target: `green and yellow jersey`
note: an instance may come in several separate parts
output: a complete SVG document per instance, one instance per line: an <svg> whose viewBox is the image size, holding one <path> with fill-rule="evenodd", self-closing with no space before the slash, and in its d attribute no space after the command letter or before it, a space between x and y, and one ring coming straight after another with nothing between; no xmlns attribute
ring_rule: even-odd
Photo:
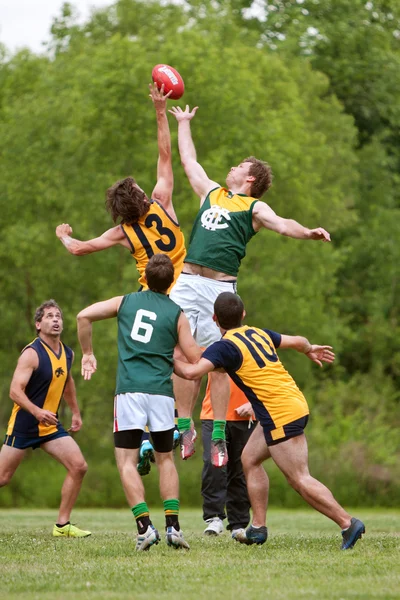
<svg viewBox="0 0 400 600"><path fill-rule="evenodd" d="M150 210L133 225L122 224L121 227L131 247L131 254L135 259L140 276L138 281L144 290L148 289L144 276L146 267L149 260L154 254L162 253L169 256L174 266L174 281L171 287L175 284L176 280L181 273L186 254L185 241L184 236L178 223L172 219L164 209L158 202L153 200L151 204Z"/></svg>
<svg viewBox="0 0 400 600"><path fill-rule="evenodd" d="M129 294L123 297L118 313L118 363L116 389L116 394L140 392L150 394L174 397L172 384L173 360L174 349L178 342L178 320L182 309L166 295L147 290Z"/></svg>
<svg viewBox="0 0 400 600"><path fill-rule="evenodd" d="M192 231L186 262L201 265L233 276L237 276L241 262L246 253L246 246L249 241L256 233L252 225L252 213L254 205L258 200L241 194L234 194L226 189L220 187L212 190L207 196L195 220Z"/></svg>
<svg viewBox="0 0 400 600"><path fill-rule="evenodd" d="M206 349L202 356L211 362L216 368L220 367L224 368L234 382L244 393L251 403L257 419L266 430L270 431L273 440L283 437L283 426L309 414L309 409L305 398L293 379L283 366L276 352L281 342L281 335L276 332L245 326L226 331L221 341L216 342Z"/></svg>
<svg viewBox="0 0 400 600"><path fill-rule="evenodd" d="M73 351L61 342L59 356L39 337L23 349L22 353L28 348L33 348L38 355L39 361L38 367L33 372L24 392L32 403L41 408L57 414L72 363ZM6 434L7 436L38 437L50 435L58 431L58 425L42 425L33 415L14 403Z"/></svg>

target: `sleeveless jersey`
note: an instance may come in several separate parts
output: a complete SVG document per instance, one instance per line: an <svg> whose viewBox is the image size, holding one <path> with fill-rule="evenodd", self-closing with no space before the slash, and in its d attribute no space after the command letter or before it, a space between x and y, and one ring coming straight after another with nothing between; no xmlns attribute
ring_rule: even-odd
<svg viewBox="0 0 400 600"><path fill-rule="evenodd" d="M136 261L136 265L140 275L139 282L144 289L148 289L144 276L146 267L149 260L154 254L163 253L169 256L174 266L174 281L170 288L174 285L183 268L183 263L186 255L185 242L184 236L180 228L178 223L173 220L159 203L153 200L149 211L143 216L133 225L122 224L121 227L131 247L131 253Z"/></svg>
<svg viewBox="0 0 400 600"><path fill-rule="evenodd" d="M182 309L166 295L149 290L129 294L123 297L118 313L118 364L116 388L116 394L139 392L173 397L172 375L173 369L173 352L178 340L177 324Z"/></svg>
<svg viewBox="0 0 400 600"><path fill-rule="evenodd" d="M60 342L60 352L58 356L39 336L30 344L25 347L22 352L31 347L37 352L39 360L38 368L34 370L26 387L25 392L30 401L39 407L57 414L60 403L71 367L73 354L72 350ZM57 425L42 425L33 415L14 403L6 434L27 437L41 437L56 433L58 429Z"/></svg>
<svg viewBox="0 0 400 600"><path fill-rule="evenodd" d="M270 431L277 429L309 414L308 406L304 396L289 373L285 369L280 361L275 349L279 347L281 336L277 333L252 327L244 326L227 331L222 340L213 344L203 353L203 357L209 360L217 367L223 367L239 388L243 391L253 407L257 420Z"/></svg>
<svg viewBox="0 0 400 600"><path fill-rule="evenodd" d="M246 246L249 241L256 233L252 225L252 216L253 206L259 200L240 194L234 194L223 188L216 188L209 193L196 217L193 227L186 261L190 263L198 264L237 277L241 261L246 253Z"/></svg>

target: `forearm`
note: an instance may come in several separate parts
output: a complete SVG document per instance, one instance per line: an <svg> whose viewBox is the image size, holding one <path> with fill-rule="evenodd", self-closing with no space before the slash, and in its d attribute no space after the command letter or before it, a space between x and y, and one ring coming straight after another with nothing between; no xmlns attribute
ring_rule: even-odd
<svg viewBox="0 0 400 600"><path fill-rule="evenodd" d="M180 377L185 379L192 380L197 379L197 378L194 373L193 366L193 365L184 362L180 360L175 359L174 362L174 372Z"/></svg>
<svg viewBox="0 0 400 600"><path fill-rule="evenodd" d="M197 162L197 155L195 147L192 138L190 124L190 120L183 120L179 121L178 132L178 141L179 151L181 160L184 167L186 162L190 162L192 161Z"/></svg>
<svg viewBox="0 0 400 600"><path fill-rule="evenodd" d="M25 392L21 389L11 388L10 393L10 398L19 406L24 410L32 414L36 419L36 415L38 407L26 396Z"/></svg>
<svg viewBox="0 0 400 600"><path fill-rule="evenodd" d="M311 351L311 344L307 338L300 336L295 336L295 345L293 346L298 352L306 354Z"/></svg>
<svg viewBox="0 0 400 600"><path fill-rule="evenodd" d="M78 314L77 321L78 337L81 348L83 354L93 354L92 339L92 324L90 320L86 317L80 316Z"/></svg>
<svg viewBox="0 0 400 600"><path fill-rule="evenodd" d="M69 236L64 236L59 238L62 243L69 252L74 255L83 255L88 254L96 250L90 247L90 242L83 242L79 240L73 238Z"/></svg>
<svg viewBox="0 0 400 600"><path fill-rule="evenodd" d="M282 219L282 223L281 221L278 232L282 235L297 239L311 239L311 234L310 229L303 226L296 221L291 219Z"/></svg>
<svg viewBox="0 0 400 600"><path fill-rule="evenodd" d="M167 116L165 111L157 111L156 115L157 119L157 136L158 142L159 160L170 160L172 155L171 150L171 139L169 126Z"/></svg>
<svg viewBox="0 0 400 600"><path fill-rule="evenodd" d="M68 390L66 388L64 391L64 399L71 411L73 415L80 415L80 410L77 401L76 394L75 385L73 385L73 388Z"/></svg>

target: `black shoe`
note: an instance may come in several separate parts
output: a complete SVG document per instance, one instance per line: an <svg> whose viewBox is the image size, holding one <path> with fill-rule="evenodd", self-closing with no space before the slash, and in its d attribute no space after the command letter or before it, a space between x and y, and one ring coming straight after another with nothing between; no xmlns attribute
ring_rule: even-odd
<svg viewBox="0 0 400 600"><path fill-rule="evenodd" d="M352 518L350 527L342 532L342 537L343 539L341 549L345 550L353 548L355 544L362 536L362 534L365 534L365 526L363 522L356 518Z"/></svg>

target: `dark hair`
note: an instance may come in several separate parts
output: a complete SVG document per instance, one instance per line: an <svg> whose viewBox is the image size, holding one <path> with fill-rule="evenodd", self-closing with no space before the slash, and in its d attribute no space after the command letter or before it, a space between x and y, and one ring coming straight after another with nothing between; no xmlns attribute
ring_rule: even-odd
<svg viewBox="0 0 400 600"><path fill-rule="evenodd" d="M252 183L250 193L251 197L258 198L262 197L272 185L272 171L270 166L267 162L259 160L253 156L251 156L242 160L242 163L252 163L249 171L249 175L255 177L255 181Z"/></svg>
<svg viewBox="0 0 400 600"><path fill-rule="evenodd" d="M222 292L217 298L214 304L214 312L219 324L222 329L228 330L241 326L243 316L244 306L243 302L239 296L231 292Z"/></svg>
<svg viewBox="0 0 400 600"><path fill-rule="evenodd" d="M156 254L151 257L145 269L146 278L149 289L156 292L166 292L171 285L174 279L174 266L169 256L162 254Z"/></svg>
<svg viewBox="0 0 400 600"><path fill-rule="evenodd" d="M44 302L36 309L34 319L35 324L43 319L45 309L50 308L54 308L60 311L62 317L62 311L61 309L54 299L51 299ZM36 329L37 334L40 330L36 328Z"/></svg>
<svg viewBox="0 0 400 600"><path fill-rule="evenodd" d="M140 217L147 213L150 206L144 203L147 198L145 193L141 190L135 187L135 179L132 177L126 177L126 178L116 182L106 191L106 207L110 214L115 224L120 218L120 223L129 225L136 223Z"/></svg>

